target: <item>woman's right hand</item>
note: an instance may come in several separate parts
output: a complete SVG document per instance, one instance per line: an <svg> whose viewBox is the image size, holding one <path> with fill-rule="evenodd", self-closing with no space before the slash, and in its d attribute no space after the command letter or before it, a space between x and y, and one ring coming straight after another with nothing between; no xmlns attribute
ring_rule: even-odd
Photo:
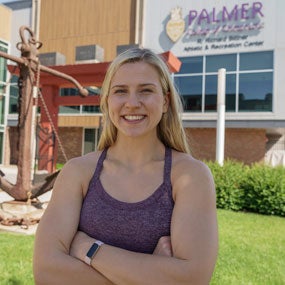
<svg viewBox="0 0 285 285"><path fill-rule="evenodd" d="M163 256L172 257L173 255L172 249L171 240L170 236L162 236L159 240L153 253L155 255L159 255Z"/></svg>

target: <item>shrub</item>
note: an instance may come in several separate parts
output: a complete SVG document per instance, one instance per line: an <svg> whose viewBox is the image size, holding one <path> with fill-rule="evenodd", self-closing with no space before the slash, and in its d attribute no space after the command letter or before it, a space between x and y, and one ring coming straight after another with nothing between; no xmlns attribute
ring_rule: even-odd
<svg viewBox="0 0 285 285"><path fill-rule="evenodd" d="M244 179L244 172L246 167L242 163L226 160L222 166L215 162L209 162L207 163L213 174L214 179L216 187L217 203L217 208L236 210L242 210L244 207L244 190L241 186Z"/></svg>
<svg viewBox="0 0 285 285"><path fill-rule="evenodd" d="M206 162L212 172L215 182L216 188L217 206L218 208L238 211L242 210L264 214L273 215L285 216L285 167L272 167L262 164L254 164L250 166L247 166L240 162L228 160L225 161L223 166L221 166L216 162Z"/></svg>
<svg viewBox="0 0 285 285"><path fill-rule="evenodd" d="M242 187L244 188L245 198L245 210L247 210L264 214L285 216L285 168L281 167L271 167L266 165L256 164L251 167L247 173L247 179L243 183Z"/></svg>

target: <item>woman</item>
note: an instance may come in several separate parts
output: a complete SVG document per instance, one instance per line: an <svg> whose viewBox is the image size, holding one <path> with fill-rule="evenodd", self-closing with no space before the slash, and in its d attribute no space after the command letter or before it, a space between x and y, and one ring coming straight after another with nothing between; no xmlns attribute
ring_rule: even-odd
<svg viewBox="0 0 285 285"><path fill-rule="evenodd" d="M209 284L215 265L218 246L215 195L213 179L209 169L201 162L194 159L189 153L185 135L179 115L181 104L165 63L158 55L147 49L131 49L119 55L111 64L102 87L101 108L103 115L103 129L99 144L98 151L70 160L63 168L54 186L52 198L39 225L36 236L34 259L34 274L36 284L202 284Z"/></svg>

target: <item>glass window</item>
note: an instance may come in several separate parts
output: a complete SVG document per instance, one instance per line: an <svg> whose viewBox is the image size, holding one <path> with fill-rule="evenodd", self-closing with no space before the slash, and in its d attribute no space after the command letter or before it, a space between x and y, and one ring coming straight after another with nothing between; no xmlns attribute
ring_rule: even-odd
<svg viewBox="0 0 285 285"><path fill-rule="evenodd" d="M61 88L60 91L60 96L74 96L79 95L79 93L78 89L74 88Z"/></svg>
<svg viewBox="0 0 285 285"><path fill-rule="evenodd" d="M206 75L205 94L205 111L216 111L217 109L217 82L218 78L217 75L208 75L207 77ZM234 74L226 74L226 97L225 99L226 111L235 111L236 101L236 75Z"/></svg>
<svg viewBox="0 0 285 285"><path fill-rule="evenodd" d="M5 82L6 82L7 70L7 65L6 67L7 61L5 58L1 57L0 58L0 81ZM4 47L0 45L0 51L3 52L7 53L7 48ZM0 41L0 44L2 44L4 43Z"/></svg>
<svg viewBox="0 0 285 285"><path fill-rule="evenodd" d="M225 103L226 107L226 111L235 111L236 109L236 74L226 74L226 99Z"/></svg>
<svg viewBox="0 0 285 285"><path fill-rule="evenodd" d="M2 131L0 134L0 163L3 163L3 159L2 155L3 151L4 139L3 140L4 135Z"/></svg>
<svg viewBox="0 0 285 285"><path fill-rule="evenodd" d="M68 113L73 114L79 114L80 112L80 106L59 106L59 113L64 114Z"/></svg>
<svg viewBox="0 0 285 285"><path fill-rule="evenodd" d="M0 96L0 124L4 125L2 124L4 124L5 110L5 96Z"/></svg>
<svg viewBox="0 0 285 285"><path fill-rule="evenodd" d="M272 95L273 85L273 72L264 72L262 73L254 73L240 74L239 83L239 111L272 111L272 99L273 93Z"/></svg>
<svg viewBox="0 0 285 285"><path fill-rule="evenodd" d="M202 76L189 76L185 77L175 77L175 83L178 89L180 95L182 96L183 100L184 109L186 112L189 111L196 111L201 112L202 104Z"/></svg>
<svg viewBox="0 0 285 285"><path fill-rule="evenodd" d="M235 71L236 69L236 54L229 54L225 55L220 55L206 56L206 72L219 72L217 71L221 68L225 68L228 71Z"/></svg>
<svg viewBox="0 0 285 285"><path fill-rule="evenodd" d="M10 91L9 108L9 113L12 114L18 113L18 98L19 94L18 85L18 77L16 76L12 76L11 80Z"/></svg>
<svg viewBox="0 0 285 285"><path fill-rule="evenodd" d="M3 95L5 93L5 89L6 85L0 82L0 95Z"/></svg>
<svg viewBox="0 0 285 285"><path fill-rule="evenodd" d="M182 57L178 59L182 62L182 64L180 70L178 74L195 73L202 73L203 71L203 57L199 56L200 57Z"/></svg>
<svg viewBox="0 0 285 285"><path fill-rule="evenodd" d="M268 52L263 52L245 53L241 53L240 56L240 70L256 70L269 69L273 69L273 52L271 51L266 51Z"/></svg>
<svg viewBox="0 0 285 285"><path fill-rule="evenodd" d="M95 150L95 129L85 129L84 136L84 154L86 154Z"/></svg>
<svg viewBox="0 0 285 285"><path fill-rule="evenodd" d="M9 113L12 114L13 114L18 112L18 86L12 85L10 87L10 92L9 109Z"/></svg>
<svg viewBox="0 0 285 285"><path fill-rule="evenodd" d="M205 111L216 111L217 109L217 75L208 75L207 77L206 75L205 88Z"/></svg>
<svg viewBox="0 0 285 285"><path fill-rule="evenodd" d="M251 112L266 111L272 111L273 77L273 51L266 51L264 52L257 52L234 54L216 55L193 57L181 57L182 65L180 72L174 76L174 80L184 101L184 108L185 112L200 112L204 110L208 112L217 110L217 76L219 68L225 68L227 72L226 77L226 112L251 111ZM206 70L202 69L204 65ZM202 89L205 85L205 90ZM239 89L239 94L236 93ZM201 105L204 101L204 106Z"/></svg>
<svg viewBox="0 0 285 285"><path fill-rule="evenodd" d="M85 113L100 113L100 107L98 106L89 106L85 105L87 106L82 106L82 112Z"/></svg>
<svg viewBox="0 0 285 285"><path fill-rule="evenodd" d="M7 74L6 64L7 60L1 57L0 58L0 81L5 82L6 82L6 78Z"/></svg>

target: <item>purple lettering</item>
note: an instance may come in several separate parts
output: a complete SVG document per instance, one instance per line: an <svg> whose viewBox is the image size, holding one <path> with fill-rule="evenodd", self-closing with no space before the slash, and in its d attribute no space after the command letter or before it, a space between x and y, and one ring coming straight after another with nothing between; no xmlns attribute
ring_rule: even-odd
<svg viewBox="0 0 285 285"><path fill-rule="evenodd" d="M212 21L218 23L221 21L217 19L216 18L216 10L217 9L213 8L213 14L212 12L213 18L212 16Z"/></svg>
<svg viewBox="0 0 285 285"><path fill-rule="evenodd" d="M190 10L189 13L189 17L188 22L189 20L189 25L191 25L193 20L197 17L197 11L195 10Z"/></svg>
<svg viewBox="0 0 285 285"><path fill-rule="evenodd" d="M208 13L206 9L203 9L200 14L198 18L198 25L200 25L202 20L207 20L208 25L210 22L210 18Z"/></svg>
<svg viewBox="0 0 285 285"><path fill-rule="evenodd" d="M222 21L224 22L228 20L228 21L232 21L234 19L236 22L238 19L238 5L235 5L231 12L229 13L226 7L224 6L223 5L222 16Z"/></svg>
<svg viewBox="0 0 285 285"><path fill-rule="evenodd" d="M247 17L248 10L247 6L250 4L246 3L244 4L242 4L241 7L241 19L249 19L248 15Z"/></svg>
<svg viewBox="0 0 285 285"><path fill-rule="evenodd" d="M261 2L254 2L252 6L252 18L256 18L254 17L258 14L263 17L264 17L264 15L261 11L261 10L263 6Z"/></svg>
<svg viewBox="0 0 285 285"><path fill-rule="evenodd" d="M217 11L217 7L213 7L212 10L202 9L201 11L197 10L189 10L188 21L189 26L191 26L195 20L197 25L208 24L214 24L232 22L236 22L244 20L249 20L247 19L258 17L256 16L265 17L262 10L264 5L260 2L255 2L251 3L235 4L231 10L225 6L222 7L222 10Z"/></svg>

